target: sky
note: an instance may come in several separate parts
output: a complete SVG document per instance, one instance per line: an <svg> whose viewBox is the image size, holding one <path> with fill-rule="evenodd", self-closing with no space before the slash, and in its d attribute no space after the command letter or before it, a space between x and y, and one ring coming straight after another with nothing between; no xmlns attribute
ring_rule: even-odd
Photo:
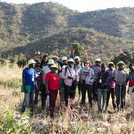
<svg viewBox="0 0 134 134"><path fill-rule="evenodd" d="M134 7L134 0L0 0L0 1L10 3L22 4L25 3L30 4L42 2L50 2L50 1L52 2L61 4L71 9L76 10L80 12L91 11L102 9L104 9L116 7L116 8L123 7Z"/></svg>

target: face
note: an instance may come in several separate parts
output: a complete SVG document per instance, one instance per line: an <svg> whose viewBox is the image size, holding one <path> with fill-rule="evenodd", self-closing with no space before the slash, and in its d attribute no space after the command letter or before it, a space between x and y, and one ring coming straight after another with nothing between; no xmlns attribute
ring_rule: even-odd
<svg viewBox="0 0 134 134"><path fill-rule="evenodd" d="M96 61L96 65L99 66L100 66L101 62L100 61Z"/></svg>
<svg viewBox="0 0 134 134"><path fill-rule="evenodd" d="M75 59L75 63L79 63L80 61L77 59Z"/></svg>
<svg viewBox="0 0 134 134"><path fill-rule="evenodd" d="M35 64L36 67L39 67L40 65L39 61L38 63L37 61Z"/></svg>
<svg viewBox="0 0 134 134"><path fill-rule="evenodd" d="M68 62L69 67L72 67L73 66L73 62Z"/></svg>
<svg viewBox="0 0 134 134"><path fill-rule="evenodd" d="M53 58L54 62L58 61L57 60L57 58Z"/></svg>
<svg viewBox="0 0 134 134"><path fill-rule="evenodd" d="M63 63L66 64L67 64L67 60L63 60Z"/></svg>
<svg viewBox="0 0 134 134"><path fill-rule="evenodd" d="M114 65L110 64L109 67L109 69L113 69L114 67Z"/></svg>
<svg viewBox="0 0 134 134"><path fill-rule="evenodd" d="M88 68L89 67L89 63L87 62L85 62L84 66Z"/></svg>
<svg viewBox="0 0 134 134"><path fill-rule="evenodd" d="M104 71L105 71L106 66L105 68L105 66L101 66L101 70Z"/></svg>
<svg viewBox="0 0 134 134"><path fill-rule="evenodd" d="M48 57L44 57L43 60L44 63L48 61Z"/></svg>
<svg viewBox="0 0 134 134"><path fill-rule="evenodd" d="M55 73L57 69L55 68L51 68L51 72L54 73Z"/></svg>
<svg viewBox="0 0 134 134"><path fill-rule="evenodd" d="M123 69L122 70L124 69L124 65L122 64L120 64L118 65L119 69Z"/></svg>
<svg viewBox="0 0 134 134"><path fill-rule="evenodd" d="M35 66L35 64L31 64L30 63L29 68L34 68Z"/></svg>

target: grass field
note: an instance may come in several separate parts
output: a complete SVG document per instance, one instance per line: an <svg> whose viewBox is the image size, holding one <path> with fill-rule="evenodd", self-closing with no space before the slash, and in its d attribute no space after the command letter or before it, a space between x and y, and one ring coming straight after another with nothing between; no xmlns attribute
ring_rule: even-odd
<svg viewBox="0 0 134 134"><path fill-rule="evenodd" d="M82 108L80 107L80 103L77 99L72 103L76 103L76 107L74 109L66 108L61 109L59 101L59 96L56 103L55 115L55 119L53 121L48 115L48 104L47 107L44 111L41 110L40 105L37 107L35 109L33 117L29 118L29 115L26 111L25 115L21 115L21 107L23 99L23 93L20 92L22 69L23 68L19 68L15 65L10 68L7 66L1 66L0 76L0 133L6 134L11 133L21 134L26 133L24 134L33 133L43 134L46 133L51 133L56 134L54 133L63 134L117 134L133 134L134 132L134 120L130 103L130 99L129 95L127 95L126 102L126 110L123 112L119 112L112 110L111 100L107 112L102 114L98 114L97 104L93 102L93 108L91 111L88 107L88 105L86 102L86 107ZM31 130L31 126L35 126L32 128L36 128ZM17 121L16 117L18 117ZM20 122L22 123L20 126Z"/></svg>

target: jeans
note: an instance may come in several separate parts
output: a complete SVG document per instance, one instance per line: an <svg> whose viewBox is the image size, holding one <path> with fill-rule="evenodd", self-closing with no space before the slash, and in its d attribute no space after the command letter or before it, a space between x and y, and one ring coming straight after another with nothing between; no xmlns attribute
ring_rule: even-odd
<svg viewBox="0 0 134 134"><path fill-rule="evenodd" d="M34 98L35 88L34 90L32 89L30 93L24 93L24 100L22 106L22 114L24 112L26 107L27 107L28 99L29 101L29 103L30 111L33 112L34 102Z"/></svg>
<svg viewBox="0 0 134 134"><path fill-rule="evenodd" d="M124 109L125 107L125 102L126 90L126 86L122 85L118 85L120 86L116 85L115 91L116 99L117 108L120 109Z"/></svg>
<svg viewBox="0 0 134 134"><path fill-rule="evenodd" d="M107 89L97 89L98 95L98 110L101 111L101 112L106 110L106 105L107 93ZM101 102L103 96L103 105L101 107Z"/></svg>
<svg viewBox="0 0 134 134"><path fill-rule="evenodd" d="M68 98L70 97L72 99L76 98L75 97L76 85L73 84L71 87L64 84L64 90L65 104L67 107L68 103Z"/></svg>
<svg viewBox="0 0 134 134"><path fill-rule="evenodd" d="M82 89L82 104L85 104L86 91L88 91L88 97L90 105L91 108L92 106L92 99L93 89L92 85L84 84L81 85Z"/></svg>

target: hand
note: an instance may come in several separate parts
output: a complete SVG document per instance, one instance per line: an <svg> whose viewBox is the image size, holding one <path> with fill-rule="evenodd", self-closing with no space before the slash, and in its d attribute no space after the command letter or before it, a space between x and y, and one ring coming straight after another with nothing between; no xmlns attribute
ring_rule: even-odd
<svg viewBox="0 0 134 134"><path fill-rule="evenodd" d="M132 94L134 92L134 88L133 87Z"/></svg>
<svg viewBox="0 0 134 134"><path fill-rule="evenodd" d="M58 56L58 53L56 49L55 52L56 56Z"/></svg>
<svg viewBox="0 0 134 134"><path fill-rule="evenodd" d="M127 90L128 95L129 94L129 90Z"/></svg>
<svg viewBox="0 0 134 134"><path fill-rule="evenodd" d="M73 49L72 54L74 54L75 53L75 49Z"/></svg>
<svg viewBox="0 0 134 134"><path fill-rule="evenodd" d="M73 79L73 77L69 76L68 75L68 79Z"/></svg>
<svg viewBox="0 0 134 134"><path fill-rule="evenodd" d="M36 52L35 51L34 55L40 55L40 51Z"/></svg>
<svg viewBox="0 0 134 134"><path fill-rule="evenodd" d="M80 84L76 81L75 84L76 85Z"/></svg>
<svg viewBox="0 0 134 134"><path fill-rule="evenodd" d="M125 82L122 84L125 86L128 84Z"/></svg>
<svg viewBox="0 0 134 134"><path fill-rule="evenodd" d="M24 93L28 93L26 89L24 87Z"/></svg>
<svg viewBox="0 0 134 134"><path fill-rule="evenodd" d="M121 48L120 50L119 48L119 53L123 53Z"/></svg>

